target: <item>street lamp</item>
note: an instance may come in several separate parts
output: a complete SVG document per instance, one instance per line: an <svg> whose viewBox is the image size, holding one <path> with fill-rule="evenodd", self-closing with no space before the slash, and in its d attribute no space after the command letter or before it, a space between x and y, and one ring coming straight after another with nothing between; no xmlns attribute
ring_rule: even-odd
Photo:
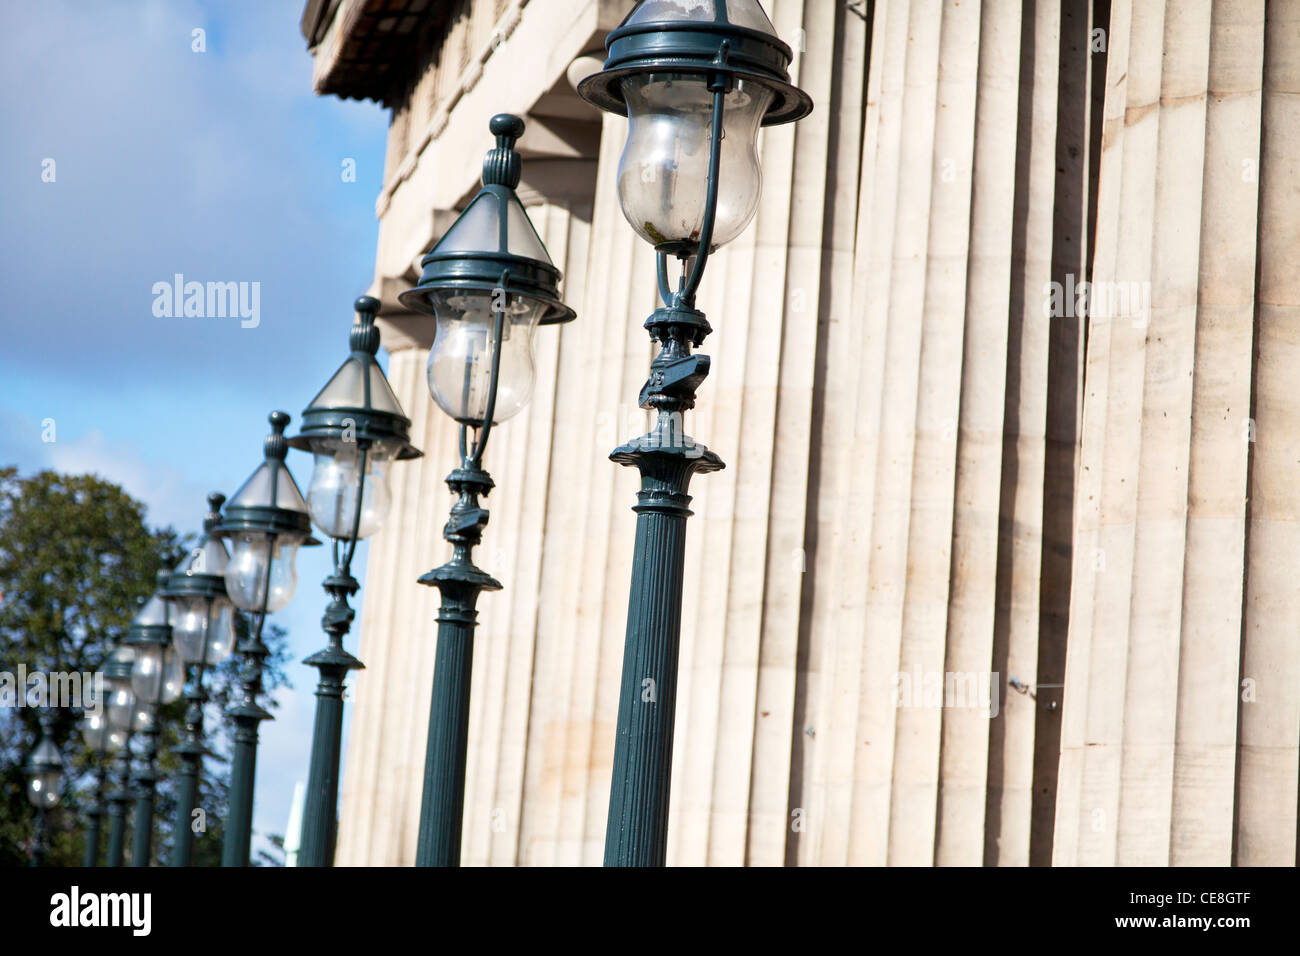
<svg viewBox="0 0 1300 956"><path fill-rule="evenodd" d="M459 866L473 638L480 591L501 589L501 583L473 564L472 549L479 544L489 515L478 500L489 493L494 483L480 463L492 426L520 411L530 398L535 377L531 340L538 325L569 322L576 314L558 298L559 274L514 191L520 182L522 160L514 146L525 129L522 119L501 113L488 123L497 145L488 152L483 168L483 187L422 262L421 282L398 297L406 307L436 316L437 327L427 366L428 385L436 404L459 424L460 465L445 480L457 498L442 536L454 546L452 560L420 577L420 583L440 588L441 602L416 864L420 866Z"/></svg>
<svg viewBox="0 0 1300 956"><path fill-rule="evenodd" d="M150 866L155 791L158 778L156 760L160 733L159 708L178 699L184 686L184 669L180 655L172 645L171 608L166 591L170 575L162 570L157 576L157 590L148 600L129 626L124 643L135 651L131 674L131 683L137 707L150 716L141 730L143 741L140 764L132 779L136 789L131 865L137 868Z"/></svg>
<svg viewBox="0 0 1300 956"><path fill-rule="evenodd" d="M253 616L246 639L235 648L241 656L238 698L227 711L236 724L228 810L223 843L222 866L247 866L249 862L257 743L260 722L273 717L257 701L262 689L263 662L270 652L261 637L266 615L287 606L296 588L295 559L299 546L320 544L310 535L311 523L306 503L285 462L289 444L283 433L291 418L283 411L273 411L268 418L273 432L264 441L264 460L228 502L218 530L232 541L231 554L224 575L228 594L235 606Z"/></svg>
<svg viewBox="0 0 1300 956"><path fill-rule="evenodd" d="M641 472L634 554L604 862L608 866L661 866L665 863L673 732L690 478L723 468L720 457L684 434L681 422L709 368L709 357L691 353L712 330L703 313L695 308L695 298L710 252L742 232L756 212L762 182L756 142L760 126L796 121L812 111L811 98L790 84L787 69L792 56L756 0L644 0L607 36L605 68L580 82L577 92L594 106L629 117L628 136L618 171L619 204L633 229L656 247L659 294L664 304L645 321L651 340L659 344L639 405L656 412L652 431L614 450L611 459ZM679 259L682 273L675 292L669 282L668 256Z"/></svg>
<svg viewBox="0 0 1300 956"><path fill-rule="evenodd" d="M53 739L53 716L44 712L40 715L41 737L30 756L25 769L28 778L27 793L29 800L36 809L36 818L31 865L37 868L43 864L46 851L47 835L46 813L58 804L60 797L59 789L62 779L63 759Z"/></svg>
<svg viewBox="0 0 1300 956"><path fill-rule="evenodd" d="M355 615L347 600L360 588L349 568L358 542L379 530L391 503L387 472L392 461L418 458L421 453L408 441L410 424L375 357L380 343L380 333L373 323L381 303L373 297L362 296L354 303L361 320L349 332L351 354L303 413L300 434L288 440L291 447L314 453L314 465L307 500L312 520L333 542L333 571L322 583L331 600L321 621L329 644L303 662L318 669L317 705L298 862L298 866L331 866L334 855L344 687L348 671L365 665L341 646Z"/></svg>
<svg viewBox="0 0 1300 956"><path fill-rule="evenodd" d="M96 702L98 713L88 711L83 715L81 726L84 741L94 757L94 773L95 783L92 803L87 812L88 821L83 866L93 867L98 865L102 818L106 811L105 802L108 770L111 757L125 743L125 734L110 722L107 708L113 690L110 684L104 697Z"/></svg>
<svg viewBox="0 0 1300 956"><path fill-rule="evenodd" d="M207 495L208 511L204 518L202 535L186 557L167 579L167 596L172 605L172 635L174 647L183 667L189 671L189 681L186 687L186 737L176 749L183 762L178 776L171 865L181 867L191 865L194 841L193 818L198 802L199 779L206 750L204 746L204 712L208 698L203 685L206 669L221 663L232 653L235 640L233 621L234 608L227 593L225 577L229 556L217 529L225 496L215 492Z"/></svg>
<svg viewBox="0 0 1300 956"><path fill-rule="evenodd" d="M152 718L148 710L138 705L132 686L134 649L123 644L115 649L104 666L105 680L108 698L105 712L111 731L121 734L122 742L118 755L117 777L114 788L106 796L110 821L107 861L109 867L122 867L124 854L126 805L131 798L131 740L136 731L152 726Z"/></svg>

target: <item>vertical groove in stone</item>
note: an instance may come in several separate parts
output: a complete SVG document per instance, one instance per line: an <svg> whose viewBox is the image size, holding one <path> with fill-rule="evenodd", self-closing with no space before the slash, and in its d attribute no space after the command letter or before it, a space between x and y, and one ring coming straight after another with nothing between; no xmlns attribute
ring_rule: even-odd
<svg viewBox="0 0 1300 956"><path fill-rule="evenodd" d="M995 714L987 725L987 762L980 853L973 861L993 865L1027 865L1029 854L1036 700L1011 689L1011 679L1032 685L1038 663L1040 577L1043 549L1043 499L1051 330L1063 319L1051 316L1046 306L1051 279L1058 162L1077 167L1078 161L1057 154L1058 96L1064 77L1060 62L1063 29L1061 7L1040 2L1025 8L1020 30L1013 217L1006 225L1011 246L1007 296L1008 314L1001 450L992 627L988 645L989 695ZM1076 140L1086 139L1086 117L1072 127ZM1087 36L1085 28L1080 59L1086 77ZM940 850L945 852L944 819L940 817ZM947 715L971 718L966 711Z"/></svg>
<svg viewBox="0 0 1300 956"><path fill-rule="evenodd" d="M1122 732L1121 714L1111 703L1114 690L1125 686L1134 511L1130 489L1136 491L1144 335L1129 322L1103 321L1094 316L1089 321L1085 413L1077 501L1074 561L1054 857L1059 861L1077 859L1100 865L1114 864L1114 827L1118 812L1119 745ZM1154 149L1159 85L1160 29L1151 25L1149 14L1164 14L1158 7L1116 2L1112 9L1098 209L1097 249L1092 278L1110 280L1120 272L1148 271L1150 233L1123 227L1130 218L1149 221L1154 185Z"/></svg>
<svg viewBox="0 0 1300 956"><path fill-rule="evenodd" d="M794 725L799 651L801 596L811 561L805 533L809 492L813 478L812 423L820 324L835 321L844 326L852 289L852 254L864 108L867 28L865 16L848 8L803 3L802 22L808 50L796 60L799 84L826 108L798 123L794 130L792 188L785 208L788 254L784 263L783 316L776 371L772 450L767 469L769 521L765 540L754 712L752 716L753 754L750 770L747 830L743 861L750 865L781 865L785 860L788 836L794 835L790 784L795 740L807 739Z"/></svg>
<svg viewBox="0 0 1300 956"><path fill-rule="evenodd" d="M846 322L827 321L824 332L825 366L818 369L821 385L814 391L820 494L809 493L815 553L810 594L802 603L801 639L807 641L795 734L800 792L792 792L791 808L802 812L799 830L792 830L788 860L806 865L847 863L854 768L858 748L869 749L873 741L857 736L857 691L863 648L863 628L870 535L876 470L858 463L872 462L877 452L889 302L886 294L893 265L891 248L900 180L910 4L876 4L872 26L854 257L852 298Z"/></svg>
<svg viewBox="0 0 1300 956"><path fill-rule="evenodd" d="M1300 647L1294 630L1300 614L1300 577L1295 572L1296 555L1300 554L1300 496L1297 492L1296 463L1300 458L1300 407L1296 399L1295 371L1300 365L1300 273L1296 268L1296 251L1300 246L1300 204L1295 187L1300 169L1300 11L1292 4L1266 4L1259 182L1258 256L1253 414L1256 432L1250 472L1245 607L1241 669L1240 717L1235 862L1240 865L1294 865L1297 858L1297 774L1300 769Z"/></svg>
<svg viewBox="0 0 1300 956"><path fill-rule="evenodd" d="M897 672L912 675L943 674L954 512L958 421L961 410L961 375L970 245L971 188L980 41L980 4L944 7L939 37L930 206L923 258L925 277L920 291L920 344L916 375L914 424L907 475L899 473L899 498L887 506L907 511L906 534L897 553L900 564L884 573L902 578L902 627ZM939 756L941 707L898 706L895 717L893 772L890 781L889 862L908 866L933 863Z"/></svg>
<svg viewBox="0 0 1300 956"><path fill-rule="evenodd" d="M981 7L971 190L963 354L960 361L960 413L952 422L956 440L946 645L938 670L959 675L942 715L933 860L940 865L979 865L983 859L988 760L990 707L983 703L981 689L992 659L995 624L1005 396L1008 372L1008 334L1013 224L1017 177L1026 173L1016 163L1018 115L1020 100L1033 101L1036 84L1021 81L1022 4L988 0ZM1030 19L1022 28L1032 36L1036 24ZM989 698L998 691L989 677Z"/></svg>
<svg viewBox="0 0 1300 956"><path fill-rule="evenodd" d="M1173 865L1225 866L1231 863L1237 696L1242 610L1239 599L1244 573L1245 505L1249 443L1258 176L1244 177L1243 158L1258 170L1263 40L1263 3L1239 4L1218 1L1212 11L1207 87L1194 380L1192 402L1182 626L1179 661L1168 862Z"/></svg>
<svg viewBox="0 0 1300 956"><path fill-rule="evenodd" d="M910 6L902 108L898 190L888 246L881 252L892 260L886 284L869 292L885 300L886 324L882 337L865 347L880 350L884 365L878 406L862 418L862 425L878 434L877 447L866 457L867 469L874 473L871 528L863 543L868 548L862 665L847 672L856 689L854 713L839 731L858 734L852 741L852 780L847 803L827 810L827 816L842 813L848 825L847 862L862 864L890 863L891 803L897 757L894 676L900 668L906 613L907 565L923 345L929 235L933 197L936 135L939 125L938 81L943 12L938 4L917 3ZM860 590L859 582L845 582L845 589ZM829 832L823 835L824 844L832 844Z"/></svg>
<svg viewBox="0 0 1300 956"><path fill-rule="evenodd" d="M1131 306L1126 314L1118 296L1112 297L1113 322L1132 327L1146 338L1140 403L1141 429L1135 508L1126 689L1122 707L1123 724L1116 862L1122 865L1164 865L1168 860L1177 683L1168 676L1178 672L1187 512L1187 481L1196 332L1197 286L1206 92L1210 30L1208 7L1170 4L1163 21L1154 181L1150 228L1149 307ZM1139 262L1113 276L1120 284L1143 280Z"/></svg>

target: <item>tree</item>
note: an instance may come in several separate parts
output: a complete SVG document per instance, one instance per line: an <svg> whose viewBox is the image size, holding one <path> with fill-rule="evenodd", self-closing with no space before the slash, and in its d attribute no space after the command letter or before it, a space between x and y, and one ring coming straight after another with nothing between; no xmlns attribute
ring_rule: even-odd
<svg viewBox="0 0 1300 956"><path fill-rule="evenodd" d="M153 591L157 572L179 564L188 544L172 528L152 529L146 524L144 506L118 486L93 475L70 476L47 471L23 479L13 467L0 469L0 672L16 674L21 663L28 672L91 672L99 670L115 643L123 638L140 601ZM35 815L25 797L24 763L40 731L36 709L21 707L0 711L0 866L25 863ZM66 762L61 805L51 815L49 865L80 865L84 848L84 811L93 799L93 760L79 732L80 709L63 707L54 710L53 736ZM195 863L203 864L220 857L219 822L225 816L225 775L220 766L229 750L229 728L216 709L224 706L234 663L229 661L214 671L208 686L215 705L208 710L208 743L213 752L204 773L200 800L207 813L208 831L196 844ZM182 729L183 699L163 708L158 806L159 858L165 861L175 803L170 780L179 763L171 751ZM285 684L286 639L283 630L269 625L263 635L273 654L268 660L266 685L268 692Z"/></svg>

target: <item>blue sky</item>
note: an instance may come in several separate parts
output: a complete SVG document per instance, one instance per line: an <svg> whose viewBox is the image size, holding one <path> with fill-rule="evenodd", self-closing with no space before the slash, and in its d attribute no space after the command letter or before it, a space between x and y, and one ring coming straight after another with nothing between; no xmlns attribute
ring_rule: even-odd
<svg viewBox="0 0 1300 956"><path fill-rule="evenodd" d="M298 414L346 355L352 301L371 281L377 232L373 205L381 183L388 113L377 105L317 97L311 90L311 60L299 28L301 0L142 0L108 3L46 0L0 5L0 129L0 279L6 296L0 366L0 464L102 474L146 503L151 523L196 531L210 489L231 494L259 461L270 409ZM275 721L263 726L255 821L258 831L284 832L295 782L305 778L310 746L315 671L295 662ZM156 317L152 287L178 273L189 281L259 283L260 323L245 329L238 318ZM287 628L298 659L324 645L319 623L326 601L318 582L329 572L327 547L303 551L294 603L273 618ZM310 474L310 458L292 452L290 464L304 490ZM344 181L344 160L355 160L355 182ZM54 442L42 441L47 419L54 422ZM364 580L364 544L354 570ZM207 49L194 51L197 29Z"/></svg>

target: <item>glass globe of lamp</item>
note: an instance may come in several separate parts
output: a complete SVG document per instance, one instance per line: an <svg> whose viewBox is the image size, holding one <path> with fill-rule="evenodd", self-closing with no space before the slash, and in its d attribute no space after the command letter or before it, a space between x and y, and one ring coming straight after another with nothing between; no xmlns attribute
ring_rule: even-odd
<svg viewBox="0 0 1300 956"><path fill-rule="evenodd" d="M131 674L131 688L137 705L153 714L157 706L172 702L180 696L184 683L184 670L180 656L171 644L170 603L160 590L149 598L131 623L125 643L134 651ZM167 577L165 571L160 577L160 584L165 585Z"/></svg>
<svg viewBox="0 0 1300 956"><path fill-rule="evenodd" d="M28 779L27 792L28 799L33 806L41 810L50 810L58 804L60 797L60 788L63 772L63 760L59 751L51 738L45 733L33 751L27 763L26 774Z"/></svg>
<svg viewBox="0 0 1300 956"><path fill-rule="evenodd" d="M231 560L218 529L221 505L225 502L225 496L215 492L207 496L208 509L200 538L167 579L167 597L171 604L172 641L183 665L213 666L226 659L233 652L235 639L232 603L228 595L225 578Z"/></svg>
<svg viewBox="0 0 1300 956"><path fill-rule="evenodd" d="M618 170L619 205L636 232L663 252L685 258L696 253L708 232L706 253L736 238L754 217L761 190L761 171L757 142L759 127L797 120L812 110L811 100L790 83L787 69L794 53L779 37L758 0L648 0L636 6L608 37L605 68L580 82L578 92L594 106L629 117L628 135Z"/></svg>
<svg viewBox="0 0 1300 956"><path fill-rule="evenodd" d="M356 541L371 537L383 524L391 503L389 471L392 462L420 457L420 452L409 441L410 423L376 358L381 335L374 323L381 303L371 296L361 296L354 304L359 320L349 332L350 355L303 412L300 433L289 440L290 447L312 453L315 459L307 497L310 516L318 528L336 541Z"/></svg>
<svg viewBox="0 0 1300 956"><path fill-rule="evenodd" d="M305 544L319 544L311 537L308 506L302 493L284 461L289 445L283 434L290 417L283 412L273 412L270 417L273 433L264 443L264 460L226 504L219 529L231 542L230 557L223 574L229 598L238 609L260 614L281 610L290 602L297 585L295 561L298 548Z"/></svg>

